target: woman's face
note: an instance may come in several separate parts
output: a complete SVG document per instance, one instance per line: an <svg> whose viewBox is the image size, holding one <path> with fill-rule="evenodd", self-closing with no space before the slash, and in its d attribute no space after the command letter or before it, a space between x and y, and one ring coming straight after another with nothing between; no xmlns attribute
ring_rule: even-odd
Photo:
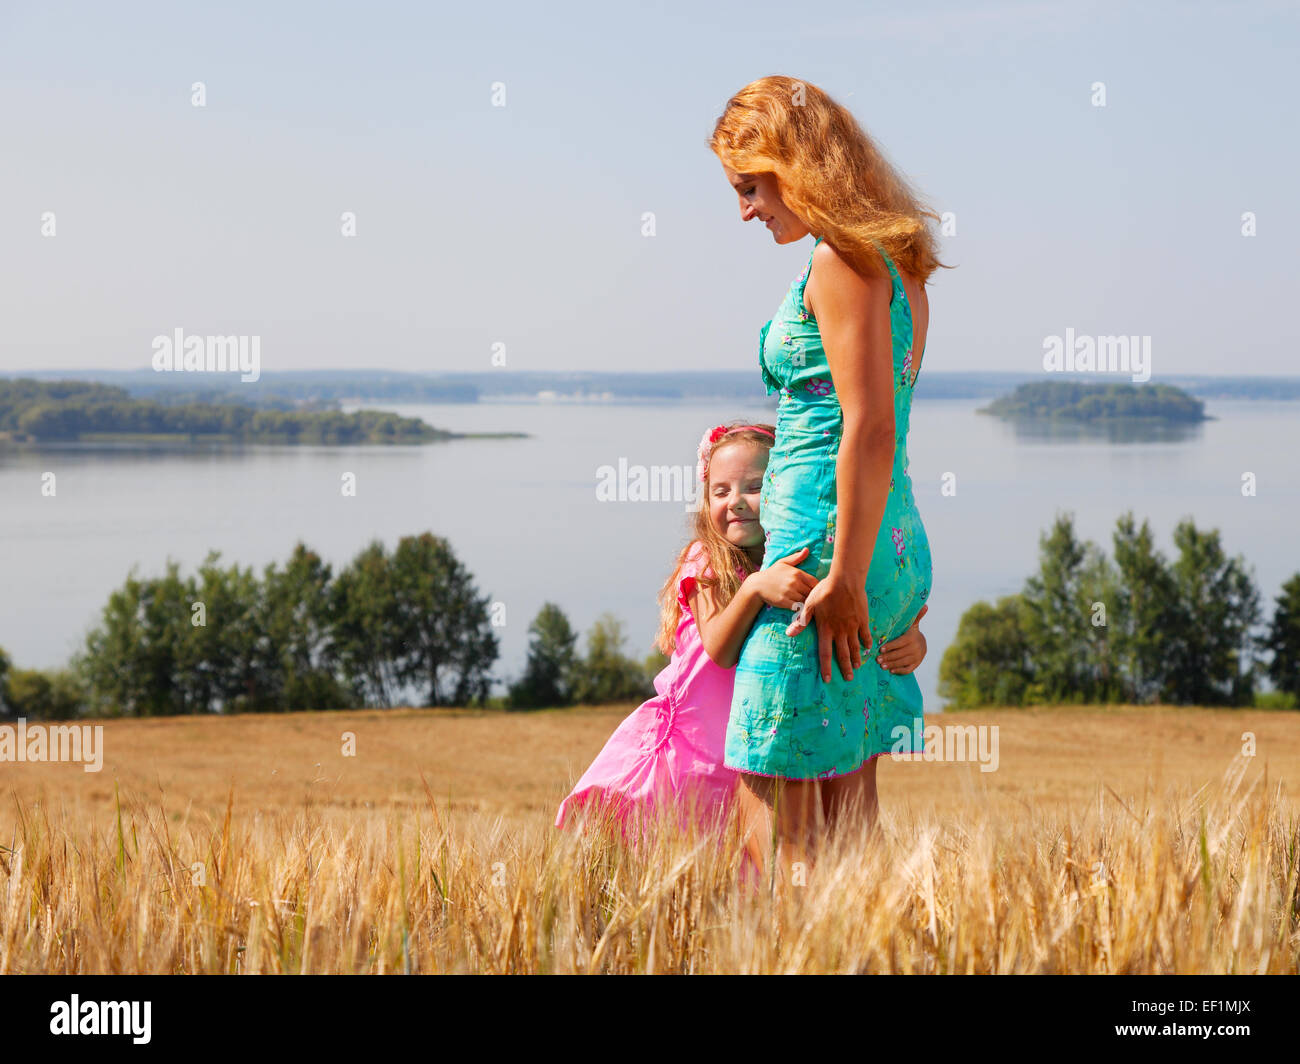
<svg viewBox="0 0 1300 1064"><path fill-rule="evenodd" d="M798 241L810 233L809 228L785 206L780 197L776 177L773 173L753 174L741 174L723 166L728 181L736 191L739 199L742 220L746 222L756 217L766 224L777 244L786 244Z"/></svg>
<svg viewBox="0 0 1300 1064"><path fill-rule="evenodd" d="M708 475L708 505L714 527L731 543L741 548L752 548L764 543L764 530L759 522L762 481L768 458L768 448L742 440L718 447L710 457Z"/></svg>

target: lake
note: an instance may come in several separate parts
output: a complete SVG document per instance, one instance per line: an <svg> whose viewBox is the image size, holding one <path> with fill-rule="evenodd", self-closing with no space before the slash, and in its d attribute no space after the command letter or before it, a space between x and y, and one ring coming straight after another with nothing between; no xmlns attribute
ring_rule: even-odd
<svg viewBox="0 0 1300 1064"><path fill-rule="evenodd" d="M285 558L301 539L339 569L373 537L392 547L400 536L428 530L447 538L484 593L505 605L497 677L512 680L524 666L530 622L544 601L558 603L581 633L606 610L623 621L630 654L648 654L657 622L656 594L687 531L684 501L639 501L630 490L598 498L598 468L681 467L692 477L697 441L708 426L733 417L772 421L775 412L765 404L488 403L383 406L455 431L524 431L529 439L471 439L409 447L246 447L197 452L133 448L0 448L0 641L18 668L63 665L133 565L143 574L159 574L169 556L191 572L213 548L228 562L260 567ZM924 400L923 381L914 406L909 448L914 492L932 544L935 582L923 625L931 652L917 673L929 708L938 708L937 664L967 606L1018 590L1037 563L1037 540L1060 510L1073 511L1080 534L1109 548L1115 518L1126 509L1151 520L1161 550L1170 555L1172 527L1184 516L1222 531L1225 548L1252 563L1269 618L1282 582L1300 568L1300 403L1276 401L1207 401L1211 421L1163 440L1118 442L1027 432L974 412L983 400ZM356 475L356 497L345 497L339 487L345 473ZM56 496L41 496L42 474L55 472ZM1242 496L1242 475L1255 474L1257 495ZM943 477L951 473L956 492L942 495Z"/></svg>

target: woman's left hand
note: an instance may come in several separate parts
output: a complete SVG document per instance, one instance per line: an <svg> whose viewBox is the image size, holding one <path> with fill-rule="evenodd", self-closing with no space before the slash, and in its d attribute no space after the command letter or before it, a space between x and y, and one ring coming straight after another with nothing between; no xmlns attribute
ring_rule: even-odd
<svg viewBox="0 0 1300 1064"><path fill-rule="evenodd" d="M861 667L863 649L869 650L872 644L869 622L869 609L864 587L860 584L850 584L831 576L817 583L797 612L795 619L786 630L787 636L795 636L812 620L816 623L818 635L818 653L822 678L828 684L831 679L831 660L833 654L846 681L852 679L853 669Z"/></svg>

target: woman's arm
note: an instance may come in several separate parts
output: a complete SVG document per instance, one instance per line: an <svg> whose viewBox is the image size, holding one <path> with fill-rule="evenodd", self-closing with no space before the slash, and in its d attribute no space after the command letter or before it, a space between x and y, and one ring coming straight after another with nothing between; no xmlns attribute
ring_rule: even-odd
<svg viewBox="0 0 1300 1064"><path fill-rule="evenodd" d="M731 668L736 664L741 646L761 608L766 603L789 609L795 608L817 583L816 578L796 566L808 557L806 547L782 559L767 569L751 574L744 580L730 603L723 610L718 610L713 590L696 585L689 597L690 606L700 632L705 651L713 662L724 668Z"/></svg>
<svg viewBox="0 0 1300 1064"><path fill-rule="evenodd" d="M805 291L805 301L817 322L843 417L843 433L836 462L837 514L836 541L828 577L814 590L792 629L797 632L811 614L818 626L819 650L823 678L829 681L832 652L846 680L861 663L861 647L872 645L864 585L886 506L895 442L892 342L889 307L892 285L891 277L863 277L842 259L833 247L823 241L813 256L813 272Z"/></svg>
<svg viewBox="0 0 1300 1064"><path fill-rule="evenodd" d="M829 575L864 585L886 506L895 445L893 369L889 304L893 286L890 276L863 278L831 249L816 266L821 270L815 293L817 304L816 317L837 397L843 413L843 434L836 466L837 514L836 542Z"/></svg>

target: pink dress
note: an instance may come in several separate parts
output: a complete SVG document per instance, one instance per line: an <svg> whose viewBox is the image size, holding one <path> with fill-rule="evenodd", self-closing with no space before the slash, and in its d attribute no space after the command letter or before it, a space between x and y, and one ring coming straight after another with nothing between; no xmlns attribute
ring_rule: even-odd
<svg viewBox="0 0 1300 1064"><path fill-rule="evenodd" d="M558 810L556 827L564 827L567 814L588 803L605 806L627 833L629 820L663 802L675 804L684 814L692 805L711 816L725 817L730 807L738 774L723 764L723 752L733 689L734 668L721 668L707 656L688 600L699 574L709 572L703 546L696 540L679 573L677 598L682 608L671 661L654 679L655 694L621 723Z"/></svg>

